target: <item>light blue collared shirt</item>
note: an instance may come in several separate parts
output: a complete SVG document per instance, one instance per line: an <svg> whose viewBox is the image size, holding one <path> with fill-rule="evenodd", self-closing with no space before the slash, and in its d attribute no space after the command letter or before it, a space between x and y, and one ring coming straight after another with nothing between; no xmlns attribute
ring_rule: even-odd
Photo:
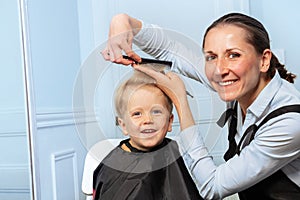
<svg viewBox="0 0 300 200"><path fill-rule="evenodd" d="M205 146L198 126L192 126L182 131L179 135L177 141L184 155L185 162L193 176L201 195L206 199L219 199L241 191L255 184L280 169L295 183L300 187L300 114L296 113L287 113L270 120L258 130L253 141L248 146L244 148L240 155L236 156L219 166L215 165ZM201 82L205 85L211 88L204 72L204 63L200 49L178 42L181 38L175 38L175 40L170 40L166 35L164 30L154 25L143 23L143 28L135 37L134 42L143 50L157 58L174 61L173 70ZM247 110L244 122L242 122L241 110L238 108L238 132L235 138L238 144L243 132L252 124L261 122L264 117L272 111L284 105L300 104L300 93L295 89L294 85L280 78L278 71L273 78ZM229 108L233 103L228 103Z"/></svg>

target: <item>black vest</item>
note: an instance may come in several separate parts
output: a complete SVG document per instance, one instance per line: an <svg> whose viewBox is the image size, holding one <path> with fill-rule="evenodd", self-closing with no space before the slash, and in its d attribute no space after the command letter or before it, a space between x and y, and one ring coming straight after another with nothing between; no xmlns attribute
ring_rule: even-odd
<svg viewBox="0 0 300 200"><path fill-rule="evenodd" d="M283 200L293 200L300 199L300 190L299 186L289 179L282 170L278 170L278 171L258 183L243 191L239 192L239 198L242 200L252 200L261 199L266 200L270 199ZM249 144L254 138L255 134L259 128L269 120L280 115L284 114L288 112L296 112L300 113L300 105L294 105L286 106L279 108L267 115L259 125L254 124L249 127L242 136L241 140L237 146L234 137L236 133L237 119L237 102L233 109L227 111L226 115L227 116L223 115L223 120L227 121L230 116L231 120L229 126L229 133L228 137L229 143L229 147L228 151L224 154L224 158L226 161L231 158L236 154L240 154L240 149L242 149Z"/></svg>

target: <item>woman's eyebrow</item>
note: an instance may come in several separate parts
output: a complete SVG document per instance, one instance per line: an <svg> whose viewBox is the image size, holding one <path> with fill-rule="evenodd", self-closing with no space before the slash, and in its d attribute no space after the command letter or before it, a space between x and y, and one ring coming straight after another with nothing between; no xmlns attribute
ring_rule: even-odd
<svg viewBox="0 0 300 200"><path fill-rule="evenodd" d="M213 51L209 50L207 51L203 50L203 53L211 54L215 53Z"/></svg>

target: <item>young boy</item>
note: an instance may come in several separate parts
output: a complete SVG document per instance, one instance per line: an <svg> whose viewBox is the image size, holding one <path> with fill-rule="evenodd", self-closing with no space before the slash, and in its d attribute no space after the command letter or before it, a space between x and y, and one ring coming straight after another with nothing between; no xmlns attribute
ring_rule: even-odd
<svg viewBox="0 0 300 200"><path fill-rule="evenodd" d="M174 117L172 113L172 103L168 97L156 86L154 80L141 72L135 71L133 75L119 86L115 94L115 102L116 112L118 116L117 120L124 134L130 138L124 140L104 158L94 172L93 181L93 198L96 200L118 200L127 199L141 200L181 199L179 200L201 199L195 184L185 166L175 141L165 138L166 134L172 130L172 123ZM156 67L154 63L149 67Z"/></svg>

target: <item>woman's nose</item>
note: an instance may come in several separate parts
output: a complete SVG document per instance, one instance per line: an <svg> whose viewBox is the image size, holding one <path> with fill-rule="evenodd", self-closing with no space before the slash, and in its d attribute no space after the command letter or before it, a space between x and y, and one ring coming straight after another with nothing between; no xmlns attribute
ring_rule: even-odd
<svg viewBox="0 0 300 200"><path fill-rule="evenodd" d="M227 63L226 59L222 58L219 58L216 63L215 74L218 75L222 75L220 76L227 74L228 74L229 71L228 66L228 61Z"/></svg>

